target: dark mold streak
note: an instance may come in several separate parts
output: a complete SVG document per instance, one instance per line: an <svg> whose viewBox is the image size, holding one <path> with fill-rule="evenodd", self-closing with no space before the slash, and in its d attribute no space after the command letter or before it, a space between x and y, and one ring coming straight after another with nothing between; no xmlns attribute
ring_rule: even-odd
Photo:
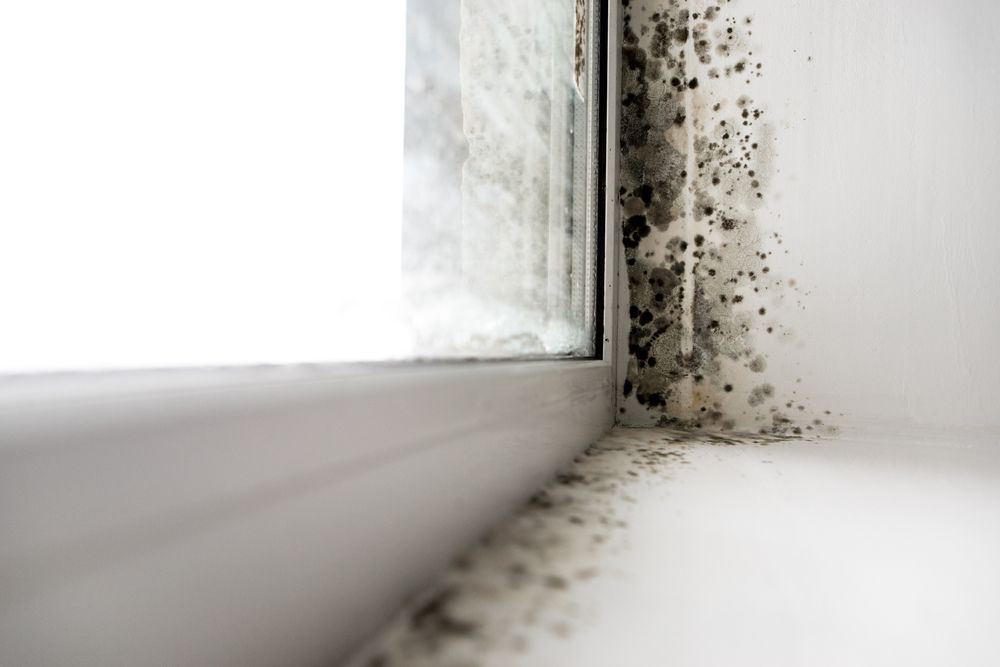
<svg viewBox="0 0 1000 667"><path fill-rule="evenodd" d="M627 425L666 425L721 429L752 428L766 433L791 434L818 430L812 419L802 424L782 412L780 390L749 375L767 371L766 357L756 351L755 335L786 335L779 313L786 291L795 287L774 274L769 262L775 253L787 253L777 232L765 234L756 217L766 198L775 140L764 109L748 94L754 80L762 76L763 66L748 43L753 19L735 11L736 2L721 2L696 12L683 0L662 0L656 3L623 2L623 24L620 200L624 250L630 298L627 378L624 383L620 422ZM786 392L798 403L797 389Z"/></svg>

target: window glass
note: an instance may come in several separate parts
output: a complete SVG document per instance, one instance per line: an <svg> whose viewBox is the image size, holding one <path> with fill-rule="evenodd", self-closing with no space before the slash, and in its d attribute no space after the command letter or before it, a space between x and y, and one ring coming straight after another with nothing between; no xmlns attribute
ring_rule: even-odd
<svg viewBox="0 0 1000 667"><path fill-rule="evenodd" d="M587 356L594 352L595 237L596 57L592 57L596 16L578 0L418 0L376 3L192 1L152 2L39 0L0 7L0 175L0 372L468 357Z"/></svg>

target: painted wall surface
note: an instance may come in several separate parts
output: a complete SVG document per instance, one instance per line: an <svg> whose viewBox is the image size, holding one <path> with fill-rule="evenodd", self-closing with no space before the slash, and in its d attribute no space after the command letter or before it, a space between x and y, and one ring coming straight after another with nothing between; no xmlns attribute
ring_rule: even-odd
<svg viewBox="0 0 1000 667"><path fill-rule="evenodd" d="M944 3L903 1L816 3L782 0L721 2L633 0L624 4L622 159L622 215L632 308L625 316L630 343L620 419L626 424L673 423L795 434L877 422L979 427L1000 427L1000 267L1000 190L995 183L1000 170L1000 42L990 32L1000 19L1000 4L977 0Z"/></svg>

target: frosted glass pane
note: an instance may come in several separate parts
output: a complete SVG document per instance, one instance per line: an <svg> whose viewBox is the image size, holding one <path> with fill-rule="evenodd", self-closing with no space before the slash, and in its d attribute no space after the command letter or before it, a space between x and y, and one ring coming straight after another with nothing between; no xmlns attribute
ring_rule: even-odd
<svg viewBox="0 0 1000 667"><path fill-rule="evenodd" d="M357 3L197 0L154 2L40 0L0 5L0 183L0 372L466 357L591 354L593 329L592 177L585 165L592 145L588 73L574 78L575 0L546 3L469 0Z"/></svg>
<svg viewBox="0 0 1000 667"><path fill-rule="evenodd" d="M587 57L586 37L597 33L586 5L575 0L490 2L486 0L411 0L407 70L405 191L403 261L406 312L420 350L445 355L585 355L593 352L594 248L593 204L596 98L587 93L596 88L597 57Z"/></svg>

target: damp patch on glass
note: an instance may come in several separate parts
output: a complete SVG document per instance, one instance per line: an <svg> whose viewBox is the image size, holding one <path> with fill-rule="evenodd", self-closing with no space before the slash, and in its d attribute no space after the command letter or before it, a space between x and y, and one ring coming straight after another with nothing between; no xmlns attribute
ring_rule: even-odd
<svg viewBox="0 0 1000 667"><path fill-rule="evenodd" d="M412 348L418 357L482 357L591 356L595 351L596 239L596 170L597 92L593 36L597 10L580 0L493 2L411 0L408 35L402 262L404 313Z"/></svg>

